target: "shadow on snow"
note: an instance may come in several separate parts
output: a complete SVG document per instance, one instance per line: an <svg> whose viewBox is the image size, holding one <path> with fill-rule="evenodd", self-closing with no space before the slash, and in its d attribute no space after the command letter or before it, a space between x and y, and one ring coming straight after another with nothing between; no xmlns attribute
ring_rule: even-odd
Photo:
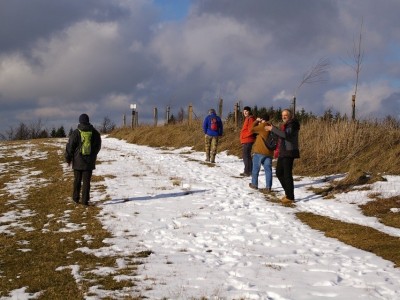
<svg viewBox="0 0 400 300"><path fill-rule="evenodd" d="M207 190L198 190L196 191L186 191L171 193L154 195L150 195L137 197L128 198L130 197L119 199L115 199L108 201L101 205L105 205L118 204L133 201L144 201L162 199L166 198L179 197L197 193L202 193L206 191Z"/></svg>

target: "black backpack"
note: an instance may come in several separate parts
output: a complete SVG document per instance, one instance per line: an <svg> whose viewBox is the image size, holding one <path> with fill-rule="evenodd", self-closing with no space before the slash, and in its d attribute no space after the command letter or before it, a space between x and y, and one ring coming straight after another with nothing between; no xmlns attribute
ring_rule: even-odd
<svg viewBox="0 0 400 300"><path fill-rule="evenodd" d="M270 131L268 136L266 140L264 140L265 145L269 150L273 151L277 148L278 140L279 139L278 135L277 135L271 131Z"/></svg>

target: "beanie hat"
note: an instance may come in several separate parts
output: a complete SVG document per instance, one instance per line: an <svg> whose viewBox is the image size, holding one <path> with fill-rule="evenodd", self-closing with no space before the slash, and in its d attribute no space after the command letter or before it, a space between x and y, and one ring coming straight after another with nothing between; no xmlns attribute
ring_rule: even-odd
<svg viewBox="0 0 400 300"><path fill-rule="evenodd" d="M251 112L251 108L249 106L245 106L243 109L243 110L247 110L247 111Z"/></svg>
<svg viewBox="0 0 400 300"><path fill-rule="evenodd" d="M79 118L79 123L85 124L89 124L89 116L86 114L81 114Z"/></svg>

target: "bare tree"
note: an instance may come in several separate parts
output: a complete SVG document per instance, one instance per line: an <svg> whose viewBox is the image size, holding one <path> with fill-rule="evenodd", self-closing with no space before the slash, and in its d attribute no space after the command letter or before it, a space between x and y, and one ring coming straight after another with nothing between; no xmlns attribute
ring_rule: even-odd
<svg viewBox="0 0 400 300"><path fill-rule="evenodd" d="M108 133L114 130L116 126L115 124L108 116L104 117L103 121L100 126L100 132L103 133Z"/></svg>
<svg viewBox="0 0 400 300"><path fill-rule="evenodd" d="M353 44L353 48L351 56L352 64L350 64L350 67L355 71L356 77L354 93L352 96L352 119L354 122L355 118L355 104L359 81L359 76L361 71L363 58L364 56L364 51L362 48L362 42L363 22L363 18L362 18L359 36L357 41L354 37Z"/></svg>
<svg viewBox="0 0 400 300"><path fill-rule="evenodd" d="M30 131L28 127L28 126L21 122L17 128L16 127L14 138L13 136L13 140L26 140L30 139Z"/></svg>
<svg viewBox="0 0 400 300"><path fill-rule="evenodd" d="M177 121L178 123L182 123L184 121L185 113L183 107L181 107L178 112L177 119Z"/></svg>
<svg viewBox="0 0 400 300"><path fill-rule="evenodd" d="M30 138L33 139L40 138L43 133L43 123L41 119L39 118L36 123L31 123L29 127L30 134Z"/></svg>
<svg viewBox="0 0 400 300"><path fill-rule="evenodd" d="M324 76L327 72L328 67L329 68L330 64L328 59L326 58L321 58L305 73L304 73L302 78L299 84L296 88L294 94L292 105L292 111L293 115L295 115L296 109L296 101L297 95L300 89L303 85L308 84L321 83L326 82L326 78Z"/></svg>

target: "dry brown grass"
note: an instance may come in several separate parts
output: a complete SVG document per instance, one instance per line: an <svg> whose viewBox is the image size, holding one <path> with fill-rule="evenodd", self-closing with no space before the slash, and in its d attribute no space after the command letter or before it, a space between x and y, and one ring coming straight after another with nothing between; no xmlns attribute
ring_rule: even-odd
<svg viewBox="0 0 400 300"><path fill-rule="evenodd" d="M303 222L312 228L323 232L325 236L334 238L354 247L373 253L385 259L393 262L398 268L400 265L400 243L398 237L391 236L382 232L369 227L356 224L348 223L307 212L300 212L295 215Z"/></svg>
<svg viewBox="0 0 400 300"><path fill-rule="evenodd" d="M122 257L115 255L101 257L81 251L77 248L86 247L93 250L109 246L103 242L112 235L106 231L98 218L99 207L91 207L77 206L71 201L72 179L72 172L64 174L61 165L63 159L58 146L51 144L51 140L35 140L30 142L22 142L6 143L10 148L0 159L0 164L8 164L12 166L0 175L0 184L2 196L0 198L0 215L5 216L9 214L22 217L0 222L3 229L0 235L0 298L8 296L11 291L25 287L27 293L40 293L39 299L83 299L90 294L89 290L91 286L99 285L105 290L120 290L124 288L136 289L134 280L118 281L115 276L122 274L134 276L141 257L145 257L142 253L127 255L123 257L127 264L125 268L118 268L116 260ZM37 175L31 175L35 180L44 179L45 183L37 184L24 184L24 191L20 197L4 188L8 186L12 186L17 183L22 174L26 174L28 167L31 171L42 171ZM31 143L31 148L38 153L47 153L47 157L40 159L27 159L20 156L14 150L23 150L26 143ZM114 274L104 275L95 274L95 270L102 267L107 267L115 269ZM96 176L94 181L98 183L92 188L101 191L105 189L100 182L105 179ZM80 279L74 278L71 266L79 266L78 274ZM69 230L67 224L76 224L76 230ZM126 297L122 299L138 299L140 298Z"/></svg>
<svg viewBox="0 0 400 300"><path fill-rule="evenodd" d="M399 158L400 156L400 130L391 124L383 122L379 123L371 122L350 122L346 121L334 122L327 122L315 120L303 125L300 134L300 139L301 159L296 161L295 172L305 175L320 175L350 172L381 173L400 175L400 170Z"/></svg>
<svg viewBox="0 0 400 300"><path fill-rule="evenodd" d="M400 129L389 122L351 122L347 121L329 122L318 120L313 120L301 125L300 138L300 145L301 159L295 161L294 172L298 175L314 176L328 174L345 173L349 172L350 177L358 176L359 172L376 176L372 174L387 174L400 175L400 166L399 162L400 152ZM111 133L111 136L119 138L135 144L148 145L154 147L171 147L178 148L188 146L197 151L204 151L204 135L201 128L201 122L197 121L191 125L183 124L160 126L140 126L134 129L128 128L120 128ZM239 140L240 128L236 128L231 124L224 124L224 135L220 140L218 151L226 151L231 155L241 156L241 146Z"/></svg>

